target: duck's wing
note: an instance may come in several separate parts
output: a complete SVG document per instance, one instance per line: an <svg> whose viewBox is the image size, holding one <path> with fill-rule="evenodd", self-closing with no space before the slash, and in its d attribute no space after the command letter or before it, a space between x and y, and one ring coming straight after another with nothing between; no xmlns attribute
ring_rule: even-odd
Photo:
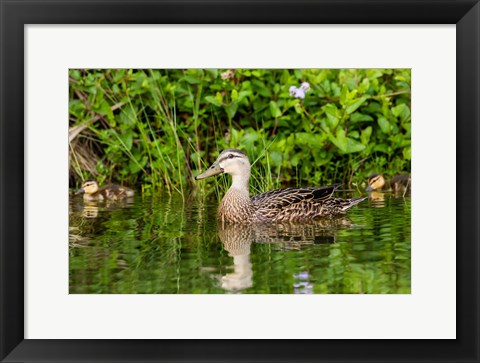
<svg viewBox="0 0 480 363"><path fill-rule="evenodd" d="M274 190L254 196L250 199L255 206L264 209L279 210L292 205L306 201L318 202L329 199L333 193L341 184L334 184L326 187L308 188L287 188Z"/></svg>

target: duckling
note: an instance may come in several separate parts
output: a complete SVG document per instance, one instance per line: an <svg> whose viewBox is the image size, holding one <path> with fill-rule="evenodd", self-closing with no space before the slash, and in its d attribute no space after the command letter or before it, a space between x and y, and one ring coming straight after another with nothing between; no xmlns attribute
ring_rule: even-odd
<svg viewBox="0 0 480 363"><path fill-rule="evenodd" d="M107 185L99 188L98 182L94 180L90 179L85 181L80 189L75 192L75 195L83 194L84 201L100 201L109 200L113 201L123 199L134 196L134 191L129 188L113 184Z"/></svg>
<svg viewBox="0 0 480 363"><path fill-rule="evenodd" d="M368 186L365 191L375 191L382 190L385 186L385 190L392 190L396 194L405 194L411 190L411 174L404 174L396 175L390 180L386 181L382 174L371 174L368 179Z"/></svg>

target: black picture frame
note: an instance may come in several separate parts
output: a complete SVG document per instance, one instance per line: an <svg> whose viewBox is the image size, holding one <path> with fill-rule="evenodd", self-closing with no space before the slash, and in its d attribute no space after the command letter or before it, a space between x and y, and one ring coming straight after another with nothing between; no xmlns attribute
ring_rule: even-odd
<svg viewBox="0 0 480 363"><path fill-rule="evenodd" d="M163 1L154 0L38 1L1 0L1 76L0 132L1 144L0 173L0 237L1 278L0 307L0 359L4 362L46 362L101 361L124 362L151 361L214 362L218 361L239 362L302 362L306 361L351 362L479 362L479 189L480 13L479 0L441 0L423 1L353 0L331 1L326 0L240 1L189 0ZM455 177L455 170L444 169L445 198L456 194L457 211L457 339L449 340L154 340L24 340L24 147L24 86L24 25L29 24L71 24L77 24L298 24L456 24L457 55L456 190L449 188L449 180Z"/></svg>

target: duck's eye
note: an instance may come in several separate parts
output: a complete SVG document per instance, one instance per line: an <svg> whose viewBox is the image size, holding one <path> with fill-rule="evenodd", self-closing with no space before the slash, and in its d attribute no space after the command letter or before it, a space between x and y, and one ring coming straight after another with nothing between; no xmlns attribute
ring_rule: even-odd
<svg viewBox="0 0 480 363"><path fill-rule="evenodd" d="M233 154L229 154L228 157L229 159L234 158L234 155Z"/></svg>

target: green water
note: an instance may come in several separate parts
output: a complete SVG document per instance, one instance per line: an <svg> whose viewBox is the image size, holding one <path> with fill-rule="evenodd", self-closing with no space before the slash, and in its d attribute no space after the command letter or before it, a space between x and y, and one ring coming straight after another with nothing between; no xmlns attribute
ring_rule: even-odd
<svg viewBox="0 0 480 363"><path fill-rule="evenodd" d="M226 293L299 294L402 294L411 292L411 198L378 193L351 209L345 218L323 220L313 224L279 225L274 224L246 227L237 226L222 228L216 222L216 199L203 203L197 198L183 201L181 196L164 194L146 197L137 196L130 201L107 204L85 204L81 198L71 198L70 203L69 273L69 293L79 294L221 294Z"/></svg>

